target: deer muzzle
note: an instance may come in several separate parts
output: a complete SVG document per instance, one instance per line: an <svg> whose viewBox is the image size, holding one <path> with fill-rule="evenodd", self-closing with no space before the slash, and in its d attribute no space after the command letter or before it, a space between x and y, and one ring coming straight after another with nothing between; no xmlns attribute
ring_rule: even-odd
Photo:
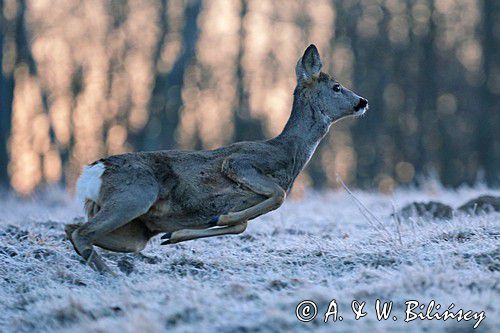
<svg viewBox="0 0 500 333"><path fill-rule="evenodd" d="M364 98L360 98L358 103L354 108L355 114L357 115L361 115L365 113L368 108L368 101Z"/></svg>

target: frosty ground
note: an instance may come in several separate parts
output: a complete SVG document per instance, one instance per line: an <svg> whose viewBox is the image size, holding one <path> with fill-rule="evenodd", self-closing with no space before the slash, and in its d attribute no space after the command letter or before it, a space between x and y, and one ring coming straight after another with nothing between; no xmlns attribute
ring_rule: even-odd
<svg viewBox="0 0 500 333"><path fill-rule="evenodd" d="M252 221L244 234L192 241L176 245L160 246L159 236L153 239L142 255L101 252L118 273L118 277L102 276L85 266L64 238L63 225L82 215L80 207L61 190L45 191L28 200L21 200L11 195L0 196L0 332L298 332L309 331L340 332L391 331L470 332L475 322L404 320L404 301L414 299L426 304L433 299L445 309L453 302L456 309L485 311L486 318L475 332L500 332L500 286L499 213L473 217L457 214L449 221L417 218L401 222L400 227L390 215L394 209L412 201L438 200L456 207L471 198L486 193L499 195L499 191L478 187L450 191L434 185L420 190L399 190L390 196L377 193L353 192L381 222L383 226L368 220L361 214L353 198L344 191L310 192L302 198L289 199L279 210ZM318 317L310 323L299 322L295 315L296 304L305 299L312 300L318 305ZM376 299L395 302L390 320L378 322L375 316L374 303ZM323 323L323 316L331 299L336 299L343 321ZM356 321L351 310L352 300L365 301L367 316Z"/></svg>

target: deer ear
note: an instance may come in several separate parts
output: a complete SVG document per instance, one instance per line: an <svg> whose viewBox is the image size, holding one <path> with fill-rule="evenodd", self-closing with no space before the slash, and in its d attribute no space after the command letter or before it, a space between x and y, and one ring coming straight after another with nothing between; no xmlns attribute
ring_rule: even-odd
<svg viewBox="0 0 500 333"><path fill-rule="evenodd" d="M319 76L322 65L319 53L315 45L311 44L305 51L303 56L299 60L296 67L296 73L298 81L310 81L315 78Z"/></svg>

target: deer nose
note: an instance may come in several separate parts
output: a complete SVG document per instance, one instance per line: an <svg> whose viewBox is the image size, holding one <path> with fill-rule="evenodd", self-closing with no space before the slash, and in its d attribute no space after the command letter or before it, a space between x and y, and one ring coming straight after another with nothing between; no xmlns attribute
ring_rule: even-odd
<svg viewBox="0 0 500 333"><path fill-rule="evenodd" d="M359 111L359 110L364 108L368 105L368 101L366 99L362 98L360 98L358 104L354 107L355 111Z"/></svg>

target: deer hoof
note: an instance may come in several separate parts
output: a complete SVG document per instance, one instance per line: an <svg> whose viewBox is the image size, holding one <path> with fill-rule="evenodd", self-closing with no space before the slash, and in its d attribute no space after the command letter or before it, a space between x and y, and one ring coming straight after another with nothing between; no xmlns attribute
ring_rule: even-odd
<svg viewBox="0 0 500 333"><path fill-rule="evenodd" d="M173 243L172 240L172 234L173 234L171 231L170 233L166 233L160 238L163 240L165 240L159 245L168 245Z"/></svg>
<svg viewBox="0 0 500 333"><path fill-rule="evenodd" d="M170 239L172 235L172 232L168 233L166 233L160 238L163 239Z"/></svg>
<svg viewBox="0 0 500 333"><path fill-rule="evenodd" d="M220 215L212 217L208 224L209 224L209 227L213 227L217 225L220 219Z"/></svg>
<svg viewBox="0 0 500 333"><path fill-rule="evenodd" d="M94 251L96 250L92 250L90 254L86 260L88 265L95 270L101 273L102 274L109 274L114 277L116 277L117 276L115 272L105 264L104 260Z"/></svg>

